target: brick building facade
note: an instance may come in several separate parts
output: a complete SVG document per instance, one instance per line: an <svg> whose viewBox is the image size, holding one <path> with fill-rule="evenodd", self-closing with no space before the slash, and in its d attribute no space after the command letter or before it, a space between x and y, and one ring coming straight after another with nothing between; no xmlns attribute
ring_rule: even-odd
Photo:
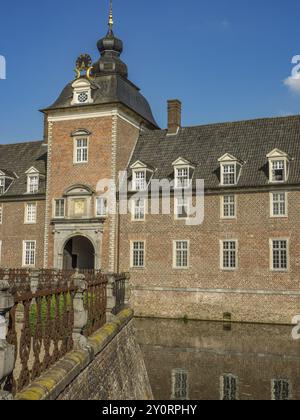
<svg viewBox="0 0 300 420"><path fill-rule="evenodd" d="M300 116L264 119L186 128L181 127L181 103L177 100L168 101L168 130L159 130L147 101L128 77L127 65L120 59L123 48L122 41L114 36L111 15L107 36L98 42L100 57L93 65L88 55L81 55L77 61L77 78L68 84L54 104L45 109L45 139L40 142L0 145L0 265L6 267L101 268L105 272L130 271L132 284L132 303L137 315L167 317L278 323L289 323L300 310L299 274L300 270L299 240L300 178L299 171L300 149ZM170 183L170 213L166 214L150 212L152 202L148 194L156 181ZM204 180L204 204L203 223L188 224L189 209L197 200L197 180ZM105 178L116 185L116 209L121 206L121 197L131 198L130 213L112 212L106 188L98 183ZM119 178L120 171L127 171L127 177ZM120 192L125 183L128 191L124 194ZM137 199L136 192L145 194ZM161 188L157 195L162 200ZM194 198L185 197L186 191Z"/></svg>

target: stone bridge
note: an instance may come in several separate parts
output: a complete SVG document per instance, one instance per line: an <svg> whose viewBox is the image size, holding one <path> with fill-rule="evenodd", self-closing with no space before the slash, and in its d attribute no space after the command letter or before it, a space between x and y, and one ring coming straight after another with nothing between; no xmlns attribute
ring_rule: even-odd
<svg viewBox="0 0 300 420"><path fill-rule="evenodd" d="M129 307L129 276L125 274L109 274L105 275L100 272L66 272L50 270L4 270L0 275L0 400L109 400L152 399L153 397L141 351L136 341L133 323L133 312Z"/></svg>

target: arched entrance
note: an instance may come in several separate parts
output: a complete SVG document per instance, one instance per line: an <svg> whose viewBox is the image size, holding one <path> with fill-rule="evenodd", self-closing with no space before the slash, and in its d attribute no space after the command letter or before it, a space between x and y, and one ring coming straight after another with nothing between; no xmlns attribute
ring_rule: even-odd
<svg viewBox="0 0 300 420"><path fill-rule="evenodd" d="M93 245L90 240L83 236L75 236L68 240L65 245L63 253L63 268L68 270L73 269L95 269L95 250Z"/></svg>

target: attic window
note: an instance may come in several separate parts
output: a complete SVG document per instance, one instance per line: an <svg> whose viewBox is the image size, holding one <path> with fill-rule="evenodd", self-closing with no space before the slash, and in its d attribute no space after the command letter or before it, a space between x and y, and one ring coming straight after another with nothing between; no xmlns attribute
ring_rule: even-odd
<svg viewBox="0 0 300 420"><path fill-rule="evenodd" d="M5 192L5 177L0 177L0 195L3 195Z"/></svg>
<svg viewBox="0 0 300 420"><path fill-rule="evenodd" d="M232 186L237 185L242 165L241 161L235 157L229 154L224 154L219 160L220 164L221 180L221 185L224 186Z"/></svg>
<svg viewBox="0 0 300 420"><path fill-rule="evenodd" d="M192 166L190 162L185 159L181 158L178 158L173 164L174 170L175 188L187 188L190 186L194 171L195 168Z"/></svg>
<svg viewBox="0 0 300 420"><path fill-rule="evenodd" d="M132 190L135 191L146 191L149 184L153 175L153 170L149 168L146 164L140 161L138 161L131 165L132 173Z"/></svg>
<svg viewBox="0 0 300 420"><path fill-rule="evenodd" d="M292 159L289 155L283 152L278 149L274 149L271 153L267 155L269 162L269 181L272 183L282 183L287 181L289 172L289 164Z"/></svg>
<svg viewBox="0 0 300 420"><path fill-rule="evenodd" d="M27 192L30 194L35 194L38 192L39 188L39 175L37 174L29 174L27 180Z"/></svg>

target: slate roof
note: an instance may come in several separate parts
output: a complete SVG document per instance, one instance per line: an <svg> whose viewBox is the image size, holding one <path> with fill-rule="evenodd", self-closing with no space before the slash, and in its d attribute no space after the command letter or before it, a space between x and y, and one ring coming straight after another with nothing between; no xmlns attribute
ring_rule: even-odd
<svg viewBox="0 0 300 420"><path fill-rule="evenodd" d="M8 176L13 175L13 181L8 190L2 197L8 197L24 195L27 190L27 176L25 172L32 167L35 167L42 175L46 175L46 170L47 148L41 140L37 142L30 142L13 144L1 145L0 143L0 167L3 172L7 173ZM38 194L45 194L45 177L40 177L40 188Z"/></svg>
<svg viewBox="0 0 300 420"><path fill-rule="evenodd" d="M154 118L149 104L145 97L141 94L139 89L132 83L119 75L105 75L96 77L91 83L92 85L92 90L91 92L93 100L93 105L102 104L120 103L126 106L149 122L155 127L157 128L158 126ZM73 81L65 87L56 101L49 107L43 110L46 112L50 110L74 107L87 107L90 105L84 104L80 105L76 104L71 107L71 102L73 98L73 90L72 85Z"/></svg>
<svg viewBox="0 0 300 420"><path fill-rule="evenodd" d="M260 119L199 126L187 128L182 128L176 136L167 136L167 130L159 130L143 132L140 136L133 154L129 167L139 159L148 165L156 168L154 179L173 178L174 169L172 163L181 157L191 162L195 166L194 179L205 179L205 189L218 189L220 185L220 166L218 159L228 152L244 163L239 180L238 187L256 187L269 185L268 172L268 162L266 155L276 148L289 154L293 159L290 163L288 184L300 184L300 115L294 116Z"/></svg>

